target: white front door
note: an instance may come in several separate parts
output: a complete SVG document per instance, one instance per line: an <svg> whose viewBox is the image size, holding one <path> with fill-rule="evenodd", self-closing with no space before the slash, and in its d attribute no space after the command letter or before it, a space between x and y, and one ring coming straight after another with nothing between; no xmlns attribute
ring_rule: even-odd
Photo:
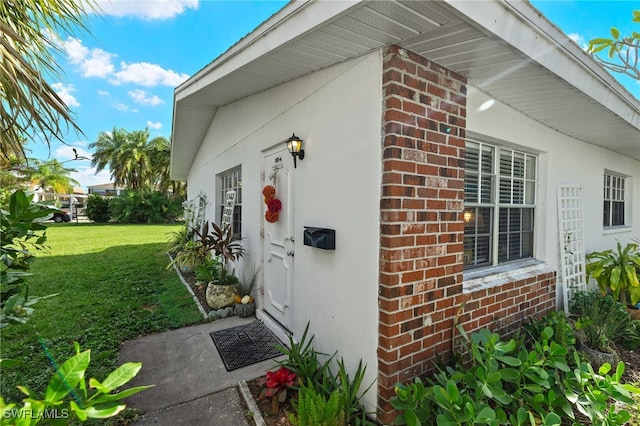
<svg viewBox="0 0 640 426"><path fill-rule="evenodd" d="M276 188L275 198L281 201L282 206L277 220L273 223L268 222L264 216L268 206L263 204L264 238L263 299L265 312L287 330L291 329L293 291L294 241L294 210L293 189L292 158L287 149L264 153L264 185L270 185Z"/></svg>

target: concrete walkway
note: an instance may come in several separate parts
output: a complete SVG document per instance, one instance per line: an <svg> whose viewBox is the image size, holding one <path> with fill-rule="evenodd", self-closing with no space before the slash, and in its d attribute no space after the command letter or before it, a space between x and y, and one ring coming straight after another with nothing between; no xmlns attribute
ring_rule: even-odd
<svg viewBox="0 0 640 426"><path fill-rule="evenodd" d="M276 359L283 359L283 357L268 360L232 371L227 372L209 333L255 321L255 318L230 317L221 320L146 336L126 343L122 347L119 358L119 364L127 362L142 362L142 369L128 385L133 386L154 384L156 386L126 399L128 406L145 412L137 424L144 425L204 424L213 425L248 425L237 387L239 380L250 381L265 374L267 370L274 368Z"/></svg>

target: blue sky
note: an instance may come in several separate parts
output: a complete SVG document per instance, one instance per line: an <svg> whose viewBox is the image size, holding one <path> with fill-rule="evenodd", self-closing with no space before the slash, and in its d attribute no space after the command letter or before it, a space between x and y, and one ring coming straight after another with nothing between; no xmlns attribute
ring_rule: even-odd
<svg viewBox="0 0 640 426"><path fill-rule="evenodd" d="M55 158L64 161L73 158L72 146L81 154L90 158L88 144L96 140L100 131L111 131L115 127L130 130L149 129L151 137L162 136L170 138L174 88L209 63L287 3L282 1L140 0L98 0L103 13L90 15L87 24L91 34L80 33L62 40L65 54L58 59L64 75L50 83L75 113L76 121L86 136L71 134L64 140L71 146L53 142L49 153L45 145L39 143L29 144L30 156L38 159ZM617 26L623 34L629 34L635 25L631 23L632 9L640 7L636 1L589 1L579 0L557 1L531 0L546 16L579 44L583 45L592 38L608 35L610 26ZM77 170L72 176L86 189L87 185L106 183L110 181L108 170L95 175L88 161L71 161L65 164ZM630 79L620 80L636 98L640 98L640 84Z"/></svg>

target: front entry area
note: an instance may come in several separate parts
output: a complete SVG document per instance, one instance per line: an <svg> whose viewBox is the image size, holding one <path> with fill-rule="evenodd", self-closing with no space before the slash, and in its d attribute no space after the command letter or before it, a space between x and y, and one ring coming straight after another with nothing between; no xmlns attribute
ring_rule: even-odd
<svg viewBox="0 0 640 426"><path fill-rule="evenodd" d="M270 318L286 332L291 331L292 315L294 251L294 212L292 158L287 149L278 149L265 152L263 165L264 177L264 186L271 185L276 189L274 198L280 201L282 207L276 216L273 212L269 215L272 223L265 218L263 212L263 310L269 318L264 318L267 324ZM263 211L267 213L267 206L265 202Z"/></svg>

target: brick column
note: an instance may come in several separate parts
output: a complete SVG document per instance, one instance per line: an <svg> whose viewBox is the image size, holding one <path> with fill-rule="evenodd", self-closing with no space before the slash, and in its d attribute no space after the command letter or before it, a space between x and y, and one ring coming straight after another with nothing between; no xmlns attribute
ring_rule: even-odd
<svg viewBox="0 0 640 426"><path fill-rule="evenodd" d="M407 381L432 369L436 355L447 357L451 351L452 319L461 300L462 286L464 225L462 216L464 201L464 141L466 121L466 78L394 45L385 50L383 65L383 137L379 278L378 417L384 424L393 422L392 408L388 401L394 394L394 383Z"/></svg>

